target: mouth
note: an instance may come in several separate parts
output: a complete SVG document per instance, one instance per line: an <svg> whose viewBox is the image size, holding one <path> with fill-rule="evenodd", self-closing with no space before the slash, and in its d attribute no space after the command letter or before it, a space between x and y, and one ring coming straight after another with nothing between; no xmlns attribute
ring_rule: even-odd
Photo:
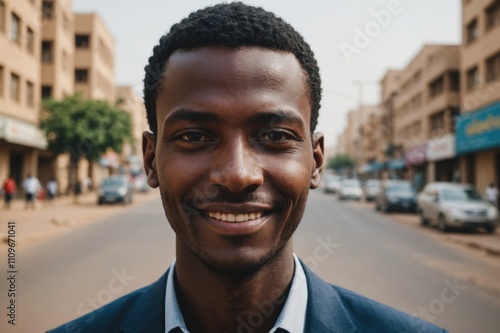
<svg viewBox="0 0 500 333"><path fill-rule="evenodd" d="M203 211L205 215L211 218L221 221L228 222L232 222L236 223L252 221L253 220L257 220L261 218L263 214L262 212L243 213L239 214L219 212Z"/></svg>

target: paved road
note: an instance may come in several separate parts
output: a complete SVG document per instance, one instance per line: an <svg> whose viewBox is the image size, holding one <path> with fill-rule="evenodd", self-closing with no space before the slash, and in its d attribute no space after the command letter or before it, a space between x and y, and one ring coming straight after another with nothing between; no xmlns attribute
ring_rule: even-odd
<svg viewBox="0 0 500 333"><path fill-rule="evenodd" d="M418 313L455 333L500 332L500 294L491 291L491 281L500 276L500 261L487 260L453 246L442 244L434 238L365 208L347 203L339 203L332 196L312 192L304 220L295 236L296 253L312 267L317 274L334 283L352 289L409 313ZM1 315L0 332L40 332L77 316L81 313L153 281L160 276L174 258L174 235L164 218L159 199L129 209L125 212L33 246L21 245L18 249L19 272L18 276L17 327L7 326L5 316ZM2 277L0 281L2 309L6 308L5 281ZM2 248L2 258L6 258L5 248Z"/></svg>

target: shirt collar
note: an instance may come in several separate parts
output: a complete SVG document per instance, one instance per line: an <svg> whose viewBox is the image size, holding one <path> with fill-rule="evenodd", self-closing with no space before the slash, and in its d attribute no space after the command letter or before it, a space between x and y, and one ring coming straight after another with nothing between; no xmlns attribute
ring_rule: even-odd
<svg viewBox="0 0 500 333"><path fill-rule="evenodd" d="M274 333L277 329L282 329L288 332L303 332L305 326L306 310L308 297L307 282L305 274L301 264L296 255L294 254L295 271L289 293L282 310L274 326L269 333ZM189 333L179 307L175 291L174 283L175 265L175 259L170 268L167 279L165 299L165 323L166 333L173 331L175 329L179 329L184 333Z"/></svg>

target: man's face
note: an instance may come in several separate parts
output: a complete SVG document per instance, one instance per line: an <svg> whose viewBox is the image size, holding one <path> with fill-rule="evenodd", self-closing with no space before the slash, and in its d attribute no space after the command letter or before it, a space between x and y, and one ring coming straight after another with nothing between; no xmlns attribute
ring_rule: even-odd
<svg viewBox="0 0 500 333"><path fill-rule="evenodd" d="M176 51L168 60L163 84L156 102L158 128L156 144L151 134L145 132L144 139L145 166L150 187L159 187L166 215L182 246L178 247L192 253L211 269L225 273L253 270L261 266L288 243L302 217L309 189L317 187L323 165L323 138L319 134L311 139L310 126L311 108L304 72L293 54L250 47L234 50L226 48L205 47L192 51Z"/></svg>

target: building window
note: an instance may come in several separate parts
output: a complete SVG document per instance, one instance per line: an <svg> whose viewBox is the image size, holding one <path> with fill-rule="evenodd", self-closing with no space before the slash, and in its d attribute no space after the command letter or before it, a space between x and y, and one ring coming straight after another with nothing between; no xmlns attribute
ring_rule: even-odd
<svg viewBox="0 0 500 333"><path fill-rule="evenodd" d="M20 77L17 75L13 73L11 73L10 88L10 99L19 102L20 100Z"/></svg>
<svg viewBox="0 0 500 333"><path fill-rule="evenodd" d="M437 135L442 134L441 131L444 130L445 118L445 111L442 111L430 116L430 134L433 135L433 134Z"/></svg>
<svg viewBox="0 0 500 333"><path fill-rule="evenodd" d="M486 60L487 74L488 72L487 81L489 82L500 81L500 53L497 53L497 54L490 58Z"/></svg>
<svg viewBox="0 0 500 333"><path fill-rule="evenodd" d="M49 0L44 0L42 3L42 16L44 20L48 20L52 19L54 12L54 5L53 1Z"/></svg>
<svg viewBox="0 0 500 333"><path fill-rule="evenodd" d="M86 69L76 69L75 72L75 82L84 83L88 82L88 70Z"/></svg>
<svg viewBox="0 0 500 333"><path fill-rule="evenodd" d="M52 87L50 86L42 86L41 93L41 95L42 99L51 98L52 98Z"/></svg>
<svg viewBox="0 0 500 333"><path fill-rule="evenodd" d="M500 24L500 0L497 0L491 5L486 9L486 29L487 31Z"/></svg>
<svg viewBox="0 0 500 333"><path fill-rule="evenodd" d="M0 32L5 32L5 13L6 15L5 5L3 1L0 1Z"/></svg>
<svg viewBox="0 0 500 333"><path fill-rule="evenodd" d="M450 71L448 75L449 83L449 87L450 91L457 92L461 91L460 90L460 76L458 71Z"/></svg>
<svg viewBox="0 0 500 333"><path fill-rule="evenodd" d="M22 43L21 42L20 29L21 25L21 21L19 17L16 14L12 13L11 15L10 34L10 39L18 44Z"/></svg>
<svg viewBox="0 0 500 333"><path fill-rule="evenodd" d="M90 44L90 36L88 35L75 35L75 47L78 48L89 48Z"/></svg>
<svg viewBox="0 0 500 333"><path fill-rule="evenodd" d="M42 62L45 63L52 63L53 57L52 47L53 45L52 41L42 41Z"/></svg>
<svg viewBox="0 0 500 333"><path fill-rule="evenodd" d="M434 97L440 94L444 91L444 76L440 76L432 82L430 83L429 88L430 97Z"/></svg>
<svg viewBox="0 0 500 333"><path fill-rule="evenodd" d="M479 85L480 81L479 76L479 72L478 67L475 67L467 71L467 90L472 90L476 89Z"/></svg>
<svg viewBox="0 0 500 333"><path fill-rule="evenodd" d="M468 44L478 39L479 35L478 23L477 19L475 19L467 25L466 30L466 40Z"/></svg>
<svg viewBox="0 0 500 333"><path fill-rule="evenodd" d="M34 33L32 29L28 27L27 28L27 36L26 34L27 49L30 54L34 54Z"/></svg>
<svg viewBox="0 0 500 333"><path fill-rule="evenodd" d="M26 90L26 102L29 107L33 107L34 105L34 86L32 82L27 81Z"/></svg>

